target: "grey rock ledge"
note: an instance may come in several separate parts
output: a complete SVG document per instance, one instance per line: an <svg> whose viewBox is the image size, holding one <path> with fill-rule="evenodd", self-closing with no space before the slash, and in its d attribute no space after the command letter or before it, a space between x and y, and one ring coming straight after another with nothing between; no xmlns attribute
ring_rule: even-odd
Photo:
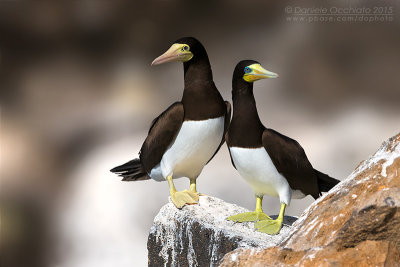
<svg viewBox="0 0 400 267"><path fill-rule="evenodd" d="M285 216L284 220L284 224L279 235L271 236L254 230L254 223L234 223L225 219L232 215L248 211L248 210L233 204L227 203L220 199L208 196L200 196L199 205L189 205L180 210L175 207L171 202L162 207L160 211L155 218L148 239L148 266L217 266L219 261L227 253L237 248L265 248L277 245L286 237L290 230L292 224L296 219L295 217Z"/></svg>

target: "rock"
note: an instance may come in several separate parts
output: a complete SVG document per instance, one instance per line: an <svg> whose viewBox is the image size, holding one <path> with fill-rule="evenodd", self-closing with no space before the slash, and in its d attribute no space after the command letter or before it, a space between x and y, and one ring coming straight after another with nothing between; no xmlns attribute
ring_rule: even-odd
<svg viewBox="0 0 400 267"><path fill-rule="evenodd" d="M192 205L186 206L179 210L170 202L163 207L155 218L148 240L148 266L215 266L225 254L237 248L249 248L254 247L265 248L277 245L289 233L290 225L297 219L289 216L285 217L283 227L279 235L271 236L258 232L254 231L254 223L235 223L230 221L226 221L226 218L235 214L249 211L236 205L227 203L217 198L206 196L200 196L199 205Z"/></svg>
<svg viewBox="0 0 400 267"><path fill-rule="evenodd" d="M376 266L384 266L391 267L400 266L400 251L399 247L388 241L371 241L367 240L360 243L354 247L339 249L333 244L327 246L322 248L317 248L297 251L290 249L277 247L277 246L266 249L238 249L233 252L226 255L220 267L255 266L299 266L303 267L316 266L355 266L359 267Z"/></svg>
<svg viewBox="0 0 400 267"><path fill-rule="evenodd" d="M372 157L361 163L351 175L326 194L313 203L299 218L293 225L291 231L278 246L264 250L236 250L226 255L223 260L221 266L254 266L258 264L262 266L289 266L293 265L308 266L369 266L373 263L377 266L400 266L400 156L400 134L387 140ZM394 265L387 265L390 261ZM354 256L354 261L350 260Z"/></svg>

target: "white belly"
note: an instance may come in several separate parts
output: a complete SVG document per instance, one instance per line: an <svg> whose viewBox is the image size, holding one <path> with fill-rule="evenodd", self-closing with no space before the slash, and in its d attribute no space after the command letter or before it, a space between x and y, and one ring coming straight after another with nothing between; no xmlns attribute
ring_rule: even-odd
<svg viewBox="0 0 400 267"><path fill-rule="evenodd" d="M230 147L230 151L234 163L239 173L253 189L256 195L263 196L261 195L279 196L281 202L289 205L291 199L292 191L286 179L278 172L266 150L263 147L259 148L250 148Z"/></svg>
<svg viewBox="0 0 400 267"><path fill-rule="evenodd" d="M201 121L187 121L183 122L182 126L175 140L163 156L161 162L151 171L150 175L154 180L161 181L171 174L173 178L187 177L190 178L196 178L201 172L203 168L215 152L221 142L224 130L224 116L218 118Z"/></svg>

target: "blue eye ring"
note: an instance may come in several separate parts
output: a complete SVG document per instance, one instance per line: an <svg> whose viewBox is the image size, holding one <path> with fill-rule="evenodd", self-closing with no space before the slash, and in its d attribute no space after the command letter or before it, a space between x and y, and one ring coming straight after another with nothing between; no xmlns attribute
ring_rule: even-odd
<svg viewBox="0 0 400 267"><path fill-rule="evenodd" d="M244 68L244 73L250 73L252 71L251 68L247 67Z"/></svg>

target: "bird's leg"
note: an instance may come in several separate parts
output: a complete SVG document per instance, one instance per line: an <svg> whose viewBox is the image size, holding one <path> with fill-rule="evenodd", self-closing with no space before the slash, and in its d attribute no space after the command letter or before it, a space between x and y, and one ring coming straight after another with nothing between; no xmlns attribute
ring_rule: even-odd
<svg viewBox="0 0 400 267"><path fill-rule="evenodd" d="M173 181L172 176L168 176L167 179L169 186L171 200L176 207L180 209L187 204L197 204L198 202L199 201L194 198L194 194L187 190L181 191L177 191L174 185Z"/></svg>
<svg viewBox="0 0 400 267"><path fill-rule="evenodd" d="M258 231L272 235L278 234L279 233L282 226L286 205L285 203L281 203L281 207L279 215L277 219L275 220L267 220L257 221L259 222L255 223L255 227L257 230Z"/></svg>
<svg viewBox="0 0 400 267"><path fill-rule="evenodd" d="M262 209L262 202L263 196L255 196L257 197L256 204L256 208L254 212L248 212L242 213L228 217L227 220L233 221L236 222L248 222L266 220L272 220L269 216L264 213Z"/></svg>
<svg viewBox="0 0 400 267"><path fill-rule="evenodd" d="M196 201L199 201L199 194L196 189L196 178L190 178L190 187L189 192L193 197Z"/></svg>

